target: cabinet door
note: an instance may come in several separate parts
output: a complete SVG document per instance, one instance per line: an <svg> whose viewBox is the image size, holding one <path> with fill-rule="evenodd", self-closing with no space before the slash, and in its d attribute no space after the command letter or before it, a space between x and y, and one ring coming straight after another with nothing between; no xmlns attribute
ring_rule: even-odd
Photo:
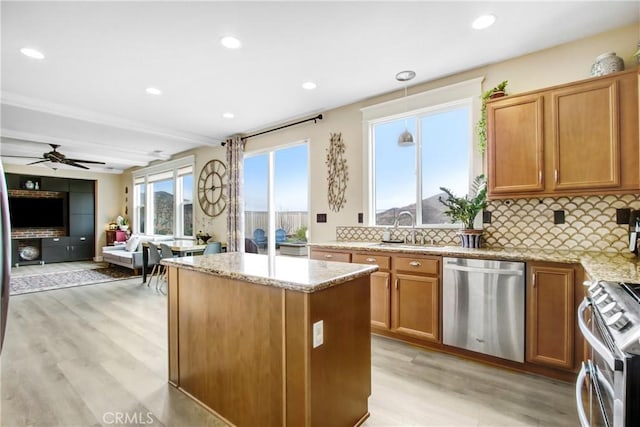
<svg viewBox="0 0 640 427"><path fill-rule="evenodd" d="M620 186L620 157L618 80L612 78L575 85L551 92L554 157L554 167L553 190L560 190L606 188L612 188Z"/></svg>
<svg viewBox="0 0 640 427"><path fill-rule="evenodd" d="M375 272L370 275L371 297L371 322L372 326L388 329L390 328L390 273L384 272Z"/></svg>
<svg viewBox="0 0 640 427"><path fill-rule="evenodd" d="M52 238L42 238L42 260L47 263L71 261L70 243L68 237L56 237Z"/></svg>
<svg viewBox="0 0 640 427"><path fill-rule="evenodd" d="M69 195L69 214L94 214L95 209L94 206L94 197L93 193L86 193L71 192Z"/></svg>
<svg viewBox="0 0 640 427"><path fill-rule="evenodd" d="M69 249L70 253L69 256L72 261L83 260L88 260L93 258L94 254L94 248L93 239L89 237L69 237Z"/></svg>
<svg viewBox="0 0 640 427"><path fill-rule="evenodd" d="M428 277L400 274L395 274L392 302L392 330L397 333L429 341L440 342L440 331L439 314L440 310L439 297L439 279L435 277Z"/></svg>
<svg viewBox="0 0 640 427"><path fill-rule="evenodd" d="M94 233L95 225L95 218L93 214L69 214L69 234L72 236L89 236L93 237Z"/></svg>
<svg viewBox="0 0 640 427"><path fill-rule="evenodd" d="M527 362L556 367L571 369L574 365L574 349L575 309L574 299L575 273L573 268L567 267L560 267L540 266L529 263L527 290Z"/></svg>
<svg viewBox="0 0 640 427"><path fill-rule="evenodd" d="M543 111L544 99L542 94L538 94L505 99L487 105L487 132L488 144L487 148L488 168L488 196L504 194L540 192L544 189L543 175L544 165L544 128Z"/></svg>

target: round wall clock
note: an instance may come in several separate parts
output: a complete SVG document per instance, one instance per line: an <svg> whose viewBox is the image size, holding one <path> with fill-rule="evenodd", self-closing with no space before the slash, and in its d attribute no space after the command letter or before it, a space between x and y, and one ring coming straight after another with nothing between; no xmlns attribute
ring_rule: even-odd
<svg viewBox="0 0 640 427"><path fill-rule="evenodd" d="M203 212L209 216L215 217L222 213L226 206L226 197L224 193L226 174L226 168L225 164L218 160L211 160L203 167L200 173L198 183L198 199Z"/></svg>

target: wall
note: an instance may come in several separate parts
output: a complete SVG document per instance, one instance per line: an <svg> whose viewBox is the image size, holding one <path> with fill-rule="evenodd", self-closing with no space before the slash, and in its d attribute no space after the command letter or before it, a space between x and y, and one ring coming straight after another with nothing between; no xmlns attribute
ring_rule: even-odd
<svg viewBox="0 0 640 427"><path fill-rule="evenodd" d="M122 174L107 174L81 170L75 171L76 170L59 169L55 171L47 167L30 166L16 165L3 163L3 167L6 173L46 176L92 180L96 180L96 220L95 253L97 257L101 257L101 250L102 246L106 246L106 236L104 231L109 223L113 221L120 214L124 214L125 199L124 188L125 184Z"/></svg>
<svg viewBox="0 0 640 427"><path fill-rule="evenodd" d="M316 242L335 240L337 226L358 227L358 213L363 212L363 192L365 188L363 177L363 140L361 108L370 106L404 96L403 89L323 112L324 119L316 124L308 123L249 139L246 146L246 152L251 153L304 140L309 140L310 166L310 240ZM633 54L637 48L638 38L638 23L591 37L520 57L470 70L437 80L413 86L408 89L409 95L471 79L484 76L483 90L487 90L503 80L508 80L507 93L517 93L588 78L593 63L598 55L604 52L614 51L625 60L626 69L636 66ZM337 213L329 210L327 198L325 157L329 146L329 140L331 132L341 132L346 146L345 154L349 170L349 181L347 189L345 207ZM196 202L195 216L195 229L205 231L222 240L226 240L226 214L211 219L204 215ZM205 147L174 156L175 159L188 154L196 155L196 177L206 162L215 158L225 161L225 150L221 147ZM456 232L446 231L437 232L429 231L430 236L444 236L451 241ZM316 213L327 213L327 223L318 224L315 220ZM128 186L131 182L131 174L125 174L122 179ZM303 115L309 118L313 113Z"/></svg>

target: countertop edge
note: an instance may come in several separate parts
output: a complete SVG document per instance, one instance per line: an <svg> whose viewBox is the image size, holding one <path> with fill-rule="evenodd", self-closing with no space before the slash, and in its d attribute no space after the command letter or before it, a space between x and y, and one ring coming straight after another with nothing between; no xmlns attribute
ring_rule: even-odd
<svg viewBox="0 0 640 427"><path fill-rule="evenodd" d="M570 264L579 264L592 279L600 281L631 282L640 283L640 269L637 258L632 254L545 249L513 248L485 248L473 249L451 246L425 246L407 247L377 246L377 242L335 242L309 243L310 248L370 252L381 252L397 254L445 256L471 258L486 258L510 261L535 262L552 262Z"/></svg>
<svg viewBox="0 0 640 427"><path fill-rule="evenodd" d="M360 270L336 276L330 279L316 282L305 285L287 280L277 279L243 273L221 269L210 268L188 264L180 261L179 259L163 259L160 264L218 276L243 281L254 284L268 286L306 293L312 293L338 285L370 274L378 270L378 266L373 265L357 264L361 266ZM316 262L326 264L335 262L327 261L319 261L309 260Z"/></svg>

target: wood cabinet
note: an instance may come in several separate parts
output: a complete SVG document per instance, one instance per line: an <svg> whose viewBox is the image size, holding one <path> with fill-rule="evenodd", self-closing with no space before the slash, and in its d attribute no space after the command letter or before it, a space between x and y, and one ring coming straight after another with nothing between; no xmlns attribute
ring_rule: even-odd
<svg viewBox="0 0 640 427"><path fill-rule="evenodd" d="M433 342L440 342L440 271L441 257L411 256L395 256L393 261L394 265L394 283L391 300L392 305L391 330L398 334Z"/></svg>
<svg viewBox="0 0 640 427"><path fill-rule="evenodd" d="M371 274L370 285L371 309L371 326L389 330L391 326L391 288L391 275L390 271L391 261L391 256L365 253L355 253L352 259L354 263L369 264L377 264L380 270Z"/></svg>
<svg viewBox="0 0 640 427"><path fill-rule="evenodd" d="M488 194L490 198L502 198L631 193L640 191L640 168L638 140L638 73L633 70L554 87L530 93L505 97L487 103L487 122Z"/></svg>
<svg viewBox="0 0 640 427"><path fill-rule="evenodd" d="M351 262L351 253L347 252L343 252L327 250L318 250L312 248L310 252L309 259L329 261L340 262Z"/></svg>
<svg viewBox="0 0 640 427"><path fill-rule="evenodd" d="M574 365L574 347L576 328L576 303L575 299L576 279L575 268L571 266L563 266L535 263L528 263L526 316L527 320L527 362L560 368L572 369Z"/></svg>
<svg viewBox="0 0 640 427"><path fill-rule="evenodd" d="M492 125L487 127L489 132L487 153L489 166L488 189L490 194L532 193L544 191L543 175L544 165L544 120L543 113L544 97L538 93L533 95L506 98L504 102L488 105L487 110L488 120Z"/></svg>

